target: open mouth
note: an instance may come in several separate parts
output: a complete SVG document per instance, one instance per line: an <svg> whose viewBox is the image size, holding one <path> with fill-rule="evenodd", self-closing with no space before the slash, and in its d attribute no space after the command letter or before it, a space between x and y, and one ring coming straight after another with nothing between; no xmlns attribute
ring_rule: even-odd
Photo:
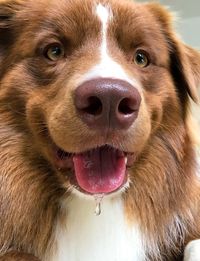
<svg viewBox="0 0 200 261"><path fill-rule="evenodd" d="M58 148L56 150L56 164L59 169L70 169L75 175L75 184L74 185L84 192L90 194L108 194L120 189L127 181L128 176L127 173L127 168L134 163L135 157L133 153L127 153L107 145L106 145L81 153L75 154L71 154L64 151Z"/></svg>

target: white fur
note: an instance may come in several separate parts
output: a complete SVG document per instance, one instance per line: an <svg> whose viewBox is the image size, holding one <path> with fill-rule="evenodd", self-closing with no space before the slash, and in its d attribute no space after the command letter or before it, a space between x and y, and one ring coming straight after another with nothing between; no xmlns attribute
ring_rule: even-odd
<svg viewBox="0 0 200 261"><path fill-rule="evenodd" d="M106 36L107 28L107 24L110 19L110 18L112 15L111 9L102 5L103 4L98 4L96 8L96 13L100 20L101 20L103 26L102 30L103 28L103 41L106 42Z"/></svg>
<svg viewBox="0 0 200 261"><path fill-rule="evenodd" d="M86 73L80 80L80 82L84 82L92 79L102 77L107 78L120 79L128 82L139 89L140 89L140 86L138 82L127 74L121 65L115 61L111 58L108 52L107 39L107 31L109 23L112 19L113 16L111 8L103 6L102 4L98 4L96 8L96 14L101 22L102 23L101 42L99 48L100 56L100 60L98 64L97 64Z"/></svg>
<svg viewBox="0 0 200 261"><path fill-rule="evenodd" d="M123 202L120 197L104 199L102 205L102 212L100 216L95 216L94 212L95 208L95 200L87 200L73 195L71 199L62 203L62 210L67 212L66 221L64 224L58 223L56 227L56 239L57 247L53 253L45 260L52 261L129 261L141 261L145 260L145 256L140 229L136 223L134 227L130 227L126 222L124 212Z"/></svg>
<svg viewBox="0 0 200 261"><path fill-rule="evenodd" d="M110 19L111 10L105 7L100 4L97 7L96 11L102 24L102 35L101 52L101 56L103 60L104 58L104 57L108 56L107 53L107 33L108 23Z"/></svg>
<svg viewBox="0 0 200 261"><path fill-rule="evenodd" d="M199 261L200 259L200 240L193 240L195 241L191 241L187 246L185 250L184 261Z"/></svg>

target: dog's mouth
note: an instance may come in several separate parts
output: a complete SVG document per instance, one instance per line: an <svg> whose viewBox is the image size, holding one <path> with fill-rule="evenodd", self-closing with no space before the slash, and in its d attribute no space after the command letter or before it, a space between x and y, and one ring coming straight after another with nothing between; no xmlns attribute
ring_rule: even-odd
<svg viewBox="0 0 200 261"><path fill-rule="evenodd" d="M72 178L71 181L75 187L84 192L88 194L109 194L118 190L126 184L128 177L127 169L134 163L135 159L135 154L121 151L120 150L107 145L105 145L98 148L92 149L88 151L81 153L74 154L68 153L63 150L59 148L56 148L56 155L55 164L59 170L63 170L70 169L73 174L74 174L75 178Z"/></svg>

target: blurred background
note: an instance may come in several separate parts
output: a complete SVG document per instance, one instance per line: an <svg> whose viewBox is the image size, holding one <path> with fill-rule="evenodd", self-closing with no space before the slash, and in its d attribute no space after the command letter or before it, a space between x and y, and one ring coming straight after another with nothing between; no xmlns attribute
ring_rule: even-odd
<svg viewBox="0 0 200 261"><path fill-rule="evenodd" d="M176 29L179 34L184 41L186 43L200 50L200 1L198 0L158 0L153 2L158 2L168 7L169 7L170 10L175 12L178 19L176 23ZM198 106L194 104L193 103L193 107L192 107L195 117L198 121L200 127L200 105ZM146 0L137 0L137 2L149 2ZM200 85L199 87L199 98L200 96Z"/></svg>

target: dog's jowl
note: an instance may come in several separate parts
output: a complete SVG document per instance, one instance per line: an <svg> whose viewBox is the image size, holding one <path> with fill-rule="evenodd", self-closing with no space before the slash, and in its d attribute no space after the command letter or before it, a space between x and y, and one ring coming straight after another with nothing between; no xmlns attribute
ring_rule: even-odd
<svg viewBox="0 0 200 261"><path fill-rule="evenodd" d="M165 261L182 260L191 261L200 260L200 182L199 178L200 170L196 143L191 131L193 127L190 118L190 103L198 101L197 93L200 82L200 53L186 45L174 33L172 15L163 7L154 3L140 4L125 0L2 0L0 4L0 261L9 261Z"/></svg>

